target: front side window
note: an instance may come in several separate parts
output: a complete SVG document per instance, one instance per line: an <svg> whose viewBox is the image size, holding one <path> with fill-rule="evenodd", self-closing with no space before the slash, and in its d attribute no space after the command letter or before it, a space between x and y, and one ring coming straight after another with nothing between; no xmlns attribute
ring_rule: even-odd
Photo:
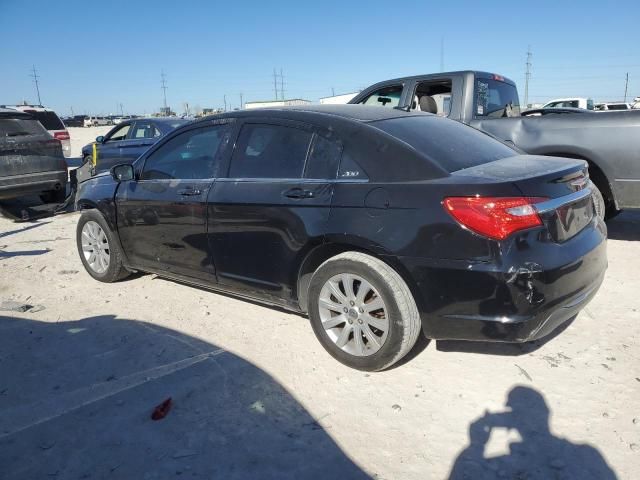
<svg viewBox="0 0 640 480"><path fill-rule="evenodd" d="M391 86L385 87L374 92L358 103L365 105L381 106L390 108L397 107L399 104L403 88L402 85Z"/></svg>
<svg viewBox="0 0 640 480"><path fill-rule="evenodd" d="M107 140L108 141L118 141L125 140L128 133L130 129L130 125L128 124L123 126L122 126L115 130L112 134Z"/></svg>
<svg viewBox="0 0 640 480"><path fill-rule="evenodd" d="M312 136L310 132L297 128L280 125L254 124L247 124L242 127L231 161L229 178L301 178Z"/></svg>
<svg viewBox="0 0 640 480"><path fill-rule="evenodd" d="M520 108L517 90L515 86L498 80L488 79L477 79L476 84L476 98L475 113L476 117L498 118L516 116L520 115Z"/></svg>
<svg viewBox="0 0 640 480"><path fill-rule="evenodd" d="M145 163L141 176L141 180L164 179L206 179L216 177L217 169L221 155L229 139L230 129L227 125L215 125L186 131L174 137L150 154Z"/></svg>

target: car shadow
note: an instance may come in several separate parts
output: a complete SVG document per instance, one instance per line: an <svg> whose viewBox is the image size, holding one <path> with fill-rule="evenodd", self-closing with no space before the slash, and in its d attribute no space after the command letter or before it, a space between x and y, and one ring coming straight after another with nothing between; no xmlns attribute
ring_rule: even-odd
<svg viewBox="0 0 640 480"><path fill-rule="evenodd" d="M554 330L548 335L540 339L534 341L523 343L490 342L474 341L442 340L436 340L436 350L444 352L452 352L482 354L501 356L518 356L528 354L537 350L566 330L572 324L576 317L575 316Z"/></svg>
<svg viewBox="0 0 640 480"><path fill-rule="evenodd" d="M0 239L12 235L36 228L43 226L51 222L35 222L31 225L25 226L21 228L4 232L0 232Z"/></svg>
<svg viewBox="0 0 640 480"><path fill-rule="evenodd" d="M607 222L608 232L608 238L615 240L635 241L640 240L640 210L630 210L621 212L619 215Z"/></svg>
<svg viewBox="0 0 640 480"><path fill-rule="evenodd" d="M552 434L550 427L550 410L542 394L529 386L516 386L509 391L504 411L491 413L487 411L469 425L469 444L458 456L453 465L448 480L460 480L464 479L485 480L500 478L511 479L553 479L616 480L616 475L597 448L588 444L576 444ZM507 453L503 450L500 455L488 452L492 431L501 429L519 436L519 440L509 443Z"/></svg>
<svg viewBox="0 0 640 480"><path fill-rule="evenodd" d="M179 332L143 322L102 315L75 321L37 321L0 316L0 460L3 479L44 478L100 478L163 479L184 474L185 478L263 479L312 478L371 478L349 459L313 416L267 373L243 359L214 345ZM169 398L172 402L165 416L157 421L151 419L153 408Z"/></svg>

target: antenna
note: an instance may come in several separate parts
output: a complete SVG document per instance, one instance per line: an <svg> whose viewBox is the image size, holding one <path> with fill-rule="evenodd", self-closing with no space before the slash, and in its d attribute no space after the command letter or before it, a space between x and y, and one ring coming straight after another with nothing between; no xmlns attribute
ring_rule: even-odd
<svg viewBox="0 0 640 480"><path fill-rule="evenodd" d="M166 91L168 87L166 85L166 76L163 70L161 70L161 88L163 91L163 97L164 113L166 116L167 112L167 108Z"/></svg>
<svg viewBox="0 0 640 480"><path fill-rule="evenodd" d="M528 108L528 94L529 82L531 75L531 68L532 64L531 62L532 54L530 45L528 46L527 55L526 67L525 78L525 91L524 96L525 104L525 108Z"/></svg>
<svg viewBox="0 0 640 480"><path fill-rule="evenodd" d="M41 98L40 99L39 85L38 78L40 78L40 76L36 74L38 73L37 72L34 64L33 66L32 73L28 76L32 77L35 84L37 93L38 101L38 105L42 105Z"/></svg>

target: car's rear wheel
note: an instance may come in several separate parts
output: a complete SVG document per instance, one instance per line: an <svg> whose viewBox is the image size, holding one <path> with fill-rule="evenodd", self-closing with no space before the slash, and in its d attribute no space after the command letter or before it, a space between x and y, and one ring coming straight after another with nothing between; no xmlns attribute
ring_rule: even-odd
<svg viewBox="0 0 640 480"><path fill-rule="evenodd" d="M374 257L358 252L346 252L324 262L315 272L310 282L308 311L315 334L322 345L333 357L350 367L367 371L378 371L393 365L410 351L418 338L421 324L417 306L409 288L400 275L386 263Z"/></svg>
<svg viewBox="0 0 640 480"><path fill-rule="evenodd" d="M118 243L101 214L96 210L88 210L83 212L78 222L76 236L78 250L82 263L89 274L95 279L106 283L110 283L127 277L129 273L122 264L123 255Z"/></svg>

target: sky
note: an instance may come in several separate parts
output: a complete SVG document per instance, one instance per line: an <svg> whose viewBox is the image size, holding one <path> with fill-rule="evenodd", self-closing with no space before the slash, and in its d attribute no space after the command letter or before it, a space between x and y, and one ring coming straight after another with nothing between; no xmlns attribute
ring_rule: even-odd
<svg viewBox="0 0 640 480"><path fill-rule="evenodd" d="M515 80L523 98L527 48L532 51L529 101L539 103L554 98L573 96L591 97L596 101L622 101L628 72L628 100L640 95L640 1L465 1L308 1L228 1L130 1L0 0L0 104L37 103L36 87L30 75L33 65L37 68L42 103L62 114L120 114L120 103L125 114L153 113L162 106L161 72L166 73L167 103L174 111L182 112L186 101L192 108L223 107L226 94L228 109L240 106L240 93L245 102L274 99L274 69L283 72L285 97L317 100L321 97L356 91L378 81L401 76L440 72L442 44L445 70L478 69L500 74Z"/></svg>

